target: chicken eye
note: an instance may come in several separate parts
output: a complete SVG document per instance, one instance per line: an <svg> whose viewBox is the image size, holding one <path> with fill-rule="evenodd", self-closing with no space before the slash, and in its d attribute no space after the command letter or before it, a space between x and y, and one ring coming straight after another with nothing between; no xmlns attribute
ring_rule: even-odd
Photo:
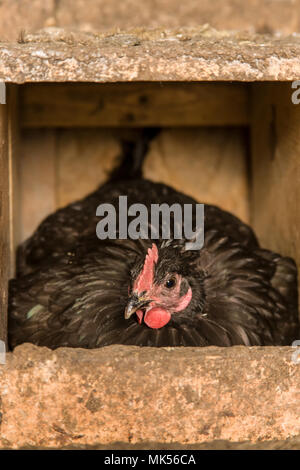
<svg viewBox="0 0 300 470"><path fill-rule="evenodd" d="M165 284L165 287L169 289L173 288L174 286L175 288L176 283L176 279L177 278L173 277L169 279L168 279Z"/></svg>

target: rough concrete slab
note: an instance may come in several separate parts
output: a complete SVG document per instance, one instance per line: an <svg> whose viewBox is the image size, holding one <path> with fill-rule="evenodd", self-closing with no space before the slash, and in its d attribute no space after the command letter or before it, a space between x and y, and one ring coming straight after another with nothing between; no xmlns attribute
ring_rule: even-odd
<svg viewBox="0 0 300 470"><path fill-rule="evenodd" d="M248 441L248 446L264 442L268 445L280 441L296 447L300 430L300 365L292 361L293 348L284 347L180 348L144 348L120 346L111 346L96 350L88 350L64 348L54 351L26 344L7 354L7 364L0 366L0 399L1 425L0 448L43 447L53 448L89 446L112 446L118 441L123 447L128 445L145 446L151 442L161 446L184 445L197 446L214 441L226 441L229 445Z"/></svg>
<svg viewBox="0 0 300 470"><path fill-rule="evenodd" d="M0 41L16 41L21 31L23 29L34 31L47 26L53 26L55 10L55 0L1 0L0 5Z"/></svg>
<svg viewBox="0 0 300 470"><path fill-rule="evenodd" d="M46 26L54 26L79 28L83 30L109 30L115 26L121 29L126 29L134 27L143 27L150 28L163 26L169 28L184 26L197 26L206 22L219 29L236 29L263 32L279 31L289 33L299 30L299 0L213 0L202 0L197 2L193 0L126 0L119 1L103 0L0 0L0 40L15 40L22 29L33 31Z"/></svg>
<svg viewBox="0 0 300 470"><path fill-rule="evenodd" d="M123 29L131 27L158 27L162 25L169 28L184 26L196 26L207 22L217 29L235 29L257 31L280 31L288 33L299 30L299 5L298 0L205 0L198 1L190 0L137 0L109 1L105 0L60 0L56 5L55 17L58 26L73 26L86 28L110 29L114 24Z"/></svg>
<svg viewBox="0 0 300 470"><path fill-rule="evenodd" d="M133 444L121 442L116 442L108 445L98 444L90 446L78 445L62 446L62 450L131 450L179 450L300 450L300 436L291 439L276 441L263 441L256 443L251 443L250 441L242 442L233 442L225 440L216 440L199 444L181 444L175 442L171 444L164 444L157 442L142 442L137 444ZM27 446L21 449L28 450L51 450L56 448L42 447L39 448Z"/></svg>
<svg viewBox="0 0 300 470"><path fill-rule="evenodd" d="M236 32L217 31L206 25L198 28L189 28L174 30L148 30L138 29L125 32L95 33L75 32L53 28L49 28L37 34L23 34L17 43L0 43L0 79L17 83L47 81L109 82L128 81L220 81L234 80L238 81L295 80L300 77L300 35L265 35Z"/></svg>

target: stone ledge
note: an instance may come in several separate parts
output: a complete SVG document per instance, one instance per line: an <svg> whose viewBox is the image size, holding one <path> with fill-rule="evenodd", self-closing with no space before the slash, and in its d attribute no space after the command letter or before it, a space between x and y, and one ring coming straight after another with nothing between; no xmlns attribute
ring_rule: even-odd
<svg viewBox="0 0 300 470"><path fill-rule="evenodd" d="M117 450L130 450L134 451L143 450L300 450L300 435L297 437L285 440L275 441L262 441L255 443L251 443L250 441L242 442L234 442L226 440L216 440L199 444L182 444L178 443L164 444L156 442L145 442L145 441L135 444L120 442L115 442L111 444L75 445L68 445L60 447L59 450L100 450L104 451ZM18 450L57 450L57 447L46 447L25 446Z"/></svg>
<svg viewBox="0 0 300 470"><path fill-rule="evenodd" d="M288 81L300 79L300 35L267 35L225 31L218 31L205 25L197 28L185 28L174 30L148 30L138 29L121 32L93 33L78 32L55 28L50 28L35 34L23 34L18 43L0 43L0 80L16 83L35 82L63 82L67 81L88 82L174 81L258 81L275 80Z"/></svg>
<svg viewBox="0 0 300 470"><path fill-rule="evenodd" d="M102 0L21 0L17 1L7 0L0 0L0 31L1 37L15 39L18 33L24 26L31 31L47 26L70 26L82 29L86 31L91 29L108 30L116 24L122 29L137 27L153 28L162 25L169 28L184 26L196 26L204 22L209 23L216 28L267 31L275 31L292 32L299 29L299 11L297 0L243 0L202 0L198 2L194 0L164 0L159 2L159 9L157 0L123 0L122 2Z"/></svg>
<svg viewBox="0 0 300 470"><path fill-rule="evenodd" d="M96 350L89 350L64 348L54 351L25 344L8 353L6 365L0 365L0 448L41 447L61 448L71 446L109 446L116 442L121 442L125 445L140 445L144 442L155 442L162 447L177 443L184 445L197 445L217 440L236 442L250 441L252 445L261 441L276 441L294 438L300 434L300 365L290 360L294 349L287 347L244 347L240 346L229 348L165 348L161 349L120 346L111 346Z"/></svg>

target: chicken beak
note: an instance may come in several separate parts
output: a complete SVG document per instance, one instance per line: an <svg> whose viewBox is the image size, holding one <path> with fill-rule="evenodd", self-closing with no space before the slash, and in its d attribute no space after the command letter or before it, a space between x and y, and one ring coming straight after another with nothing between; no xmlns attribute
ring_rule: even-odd
<svg viewBox="0 0 300 470"><path fill-rule="evenodd" d="M151 300L144 296L139 296L135 294L133 294L129 300L129 301L125 310L125 319L129 319L136 311L148 305L151 301Z"/></svg>

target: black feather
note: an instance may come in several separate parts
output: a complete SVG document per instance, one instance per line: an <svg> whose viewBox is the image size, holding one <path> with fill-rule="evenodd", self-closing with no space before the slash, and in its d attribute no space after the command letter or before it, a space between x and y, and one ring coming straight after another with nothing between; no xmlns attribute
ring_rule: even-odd
<svg viewBox="0 0 300 470"><path fill-rule="evenodd" d="M134 344L142 346L204 346L209 345L228 346L236 344L255 345L280 345L289 344L299 337L297 270L293 260L260 248L251 228L229 213L210 205L205 205L205 245L200 251L183 251L185 240L157 241L159 257L155 273L157 283L164 278L166 272L178 272L192 288L192 300L186 309L173 315L171 321L162 328L155 330L137 322L134 316L125 321L124 312L128 299L128 287L132 285L132 276L141 269L148 249L154 240L98 240L95 231L97 222L96 209L100 203L110 202L118 209L118 196L128 195L128 205L138 202L144 204L150 211L150 205L156 203L196 204L195 200L165 185L131 177L140 176L142 162L151 138L143 136L143 141L134 149L126 147L125 162L113 174L109 182L87 197L66 207L49 216L19 249L18 277L10 282L9 313L9 342L12 348L25 341L53 348L61 346L95 348L111 344ZM135 163L130 166L130 155L134 155Z"/></svg>

